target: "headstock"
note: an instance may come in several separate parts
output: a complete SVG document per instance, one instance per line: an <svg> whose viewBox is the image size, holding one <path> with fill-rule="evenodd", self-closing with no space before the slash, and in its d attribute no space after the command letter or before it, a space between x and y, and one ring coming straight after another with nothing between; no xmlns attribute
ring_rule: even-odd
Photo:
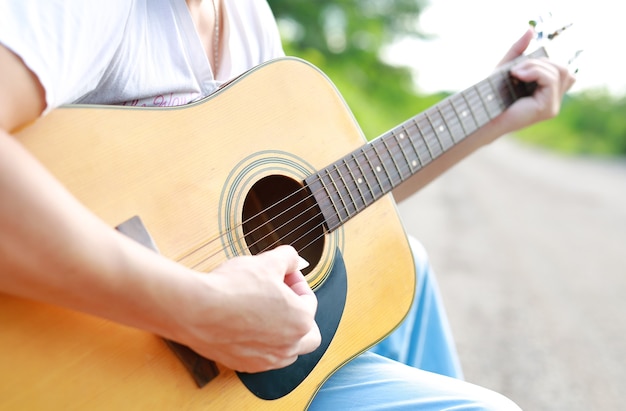
<svg viewBox="0 0 626 411"><path fill-rule="evenodd" d="M566 21L558 21L550 12L545 15L529 21L529 25L534 29L535 35L534 43L536 47L544 47L546 50L550 59L560 64L567 66L571 73L577 73L579 69L578 63L583 50L577 47L575 33L572 33L574 25L570 22ZM563 33L567 30L567 35ZM570 37L570 33L575 34Z"/></svg>

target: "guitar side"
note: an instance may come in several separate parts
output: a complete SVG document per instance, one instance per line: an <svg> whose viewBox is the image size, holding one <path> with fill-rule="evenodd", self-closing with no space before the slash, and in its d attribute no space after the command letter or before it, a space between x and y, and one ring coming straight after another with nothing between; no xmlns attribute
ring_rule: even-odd
<svg viewBox="0 0 626 411"><path fill-rule="evenodd" d="M257 68L206 100L189 106L167 109L138 109L119 107L71 107L59 109L18 133L18 138L80 201L113 227L139 214L163 255L178 261L217 236L224 226L237 225L246 191L262 177L279 174L297 180L310 171L324 167L365 143L355 120L332 84L316 69L296 59L280 59ZM337 333L324 357L299 387L278 400L259 400L242 385L235 373L220 366L220 375L200 390L174 355L158 337L97 318L0 294L0 365L0 409L72 409L151 408L155 409L305 408L321 384L341 365L384 337L402 320L412 301L415 281L412 257L392 199L387 195L357 215L328 238L324 256L335 246L341 250L348 274L347 302ZM215 258L199 267L207 271L233 255L247 252L242 246L222 249ZM314 287L327 269L324 257L309 276ZM215 250L194 252L194 265Z"/></svg>

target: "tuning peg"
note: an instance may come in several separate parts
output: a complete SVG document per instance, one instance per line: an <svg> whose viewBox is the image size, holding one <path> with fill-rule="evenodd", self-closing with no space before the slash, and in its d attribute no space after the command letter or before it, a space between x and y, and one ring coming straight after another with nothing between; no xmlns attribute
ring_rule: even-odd
<svg viewBox="0 0 626 411"><path fill-rule="evenodd" d="M580 55L583 53L583 50L577 50L572 58L569 59L568 64L567 66L570 72L574 74L577 74L579 70L578 64L577 63L579 60Z"/></svg>
<svg viewBox="0 0 626 411"><path fill-rule="evenodd" d="M576 74L578 71L578 58L583 51L573 46L573 42L576 38L575 32L573 37L567 36L569 41L565 41L565 44L561 41L553 43L551 41L562 34L566 30L573 26L573 23L564 23L564 21L557 22L552 13L547 13L535 19L530 20L529 24L533 29L535 33L535 45L548 49L548 55L555 61L567 66L571 73ZM557 43L559 43L559 47L556 47Z"/></svg>
<svg viewBox="0 0 626 411"><path fill-rule="evenodd" d="M536 40L540 41L541 40L546 39L551 40L555 38L567 29L573 25L573 23L569 23L564 25L557 26L554 28L553 18L550 12L547 18L540 17L529 21L529 25L534 29L536 36Z"/></svg>

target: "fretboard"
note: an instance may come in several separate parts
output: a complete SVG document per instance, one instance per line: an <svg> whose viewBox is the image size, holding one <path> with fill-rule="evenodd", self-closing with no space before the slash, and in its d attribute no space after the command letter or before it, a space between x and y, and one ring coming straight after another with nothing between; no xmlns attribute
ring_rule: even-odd
<svg viewBox="0 0 626 411"><path fill-rule="evenodd" d="M305 182L321 208L328 230L332 231L402 183L511 106L517 99L530 95L534 92L535 85L521 82L511 77L509 69L513 62L466 90L450 96L431 108L417 115L307 178ZM536 58L546 56L546 51L542 48L529 55L520 58Z"/></svg>

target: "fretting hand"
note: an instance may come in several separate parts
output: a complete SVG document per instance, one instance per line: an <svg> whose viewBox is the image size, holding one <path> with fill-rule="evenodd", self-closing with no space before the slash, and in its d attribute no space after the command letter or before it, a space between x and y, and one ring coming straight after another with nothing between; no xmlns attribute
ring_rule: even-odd
<svg viewBox="0 0 626 411"><path fill-rule="evenodd" d="M564 94L571 88L576 80L566 67L545 58L527 59L514 65L511 69L511 74L520 80L526 82L537 82L537 88L533 95L525 98L521 98L493 121L495 127L503 134L523 128L537 122L552 118L558 114ZM514 43L501 61L500 65L508 62L519 56L526 50L534 36L534 31L530 28L518 41Z"/></svg>

